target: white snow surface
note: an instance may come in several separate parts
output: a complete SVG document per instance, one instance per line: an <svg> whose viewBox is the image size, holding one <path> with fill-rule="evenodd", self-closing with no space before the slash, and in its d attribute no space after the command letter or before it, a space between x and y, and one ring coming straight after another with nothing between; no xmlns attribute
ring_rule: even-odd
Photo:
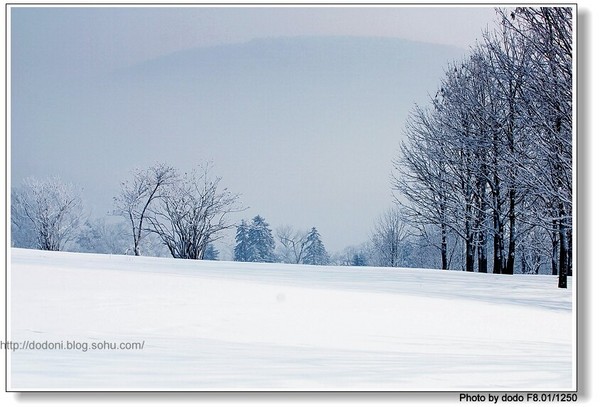
<svg viewBox="0 0 600 407"><path fill-rule="evenodd" d="M12 343L87 343L144 342L143 350L9 350L9 390L304 390L477 391L490 390L565 391L575 389L574 347L575 336L571 288L558 290L556 276L509 276L437 270L365 268L179 260L175 259L48 252L12 248L9 281L9 330Z"/></svg>

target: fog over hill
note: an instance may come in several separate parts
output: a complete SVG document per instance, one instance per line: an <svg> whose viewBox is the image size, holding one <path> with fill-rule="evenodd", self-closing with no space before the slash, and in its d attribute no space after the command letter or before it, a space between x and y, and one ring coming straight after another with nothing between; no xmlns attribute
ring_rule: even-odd
<svg viewBox="0 0 600 407"><path fill-rule="evenodd" d="M237 216L241 219L260 214L274 227L287 224L300 228L318 227L328 250L335 250L367 240L374 218L392 203L389 176L407 113L414 103L426 103L429 94L434 92L444 69L450 61L461 58L466 51L458 48L386 38L348 37L284 37L259 39L243 43L190 49L134 65L106 75L83 79L60 73L48 73L48 80L30 80L27 71L12 72L12 182L17 185L23 177L55 174L82 187L85 200L93 215L99 217L111 209L112 198L131 169L165 161L183 171L209 160L214 161L214 174L223 177L222 185L242 195L242 203L250 208Z"/></svg>

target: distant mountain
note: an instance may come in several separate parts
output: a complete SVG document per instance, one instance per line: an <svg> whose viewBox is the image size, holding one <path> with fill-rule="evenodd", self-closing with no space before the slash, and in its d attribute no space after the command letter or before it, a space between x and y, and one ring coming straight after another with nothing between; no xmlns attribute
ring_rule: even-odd
<svg viewBox="0 0 600 407"><path fill-rule="evenodd" d="M259 39L244 43L192 49L178 52L152 60L115 72L110 79L131 86L140 85L146 88L151 81L157 86L161 84L176 88L181 91L249 92L253 93L280 92L302 92L332 90L346 97L361 97L376 96L398 101L398 93L403 94L402 99L412 98L423 99L423 88L433 88L439 79L441 70L448 62L460 56L463 50L448 46L420 43L397 39L353 37L290 37Z"/></svg>
<svg viewBox="0 0 600 407"><path fill-rule="evenodd" d="M367 67L376 67L381 70L398 69L404 72L420 72L411 68L425 64L444 63L465 51L451 46L414 42L400 39L372 37L283 37L258 39L243 43L197 48L177 52L141 63L125 69L119 70L116 74L128 79L140 75L156 75L176 73L195 76L202 75L221 76L239 72L241 68L248 68L250 73L256 69L263 70L268 67L277 71L288 71L295 72L308 70L333 73L341 64L345 67L343 71L349 73L359 73ZM222 71L214 71L216 67L225 69Z"/></svg>

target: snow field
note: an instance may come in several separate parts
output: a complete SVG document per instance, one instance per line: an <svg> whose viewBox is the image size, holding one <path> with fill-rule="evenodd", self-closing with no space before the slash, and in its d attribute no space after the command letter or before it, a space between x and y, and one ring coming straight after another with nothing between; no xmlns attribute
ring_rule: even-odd
<svg viewBox="0 0 600 407"><path fill-rule="evenodd" d="M12 248L10 278L10 332L12 341L144 342L143 350L20 350L10 353L10 390L110 389L183 390L566 390L574 388L572 290L557 290L555 276L504 276L430 270L355 268L201 261L47 252Z"/></svg>

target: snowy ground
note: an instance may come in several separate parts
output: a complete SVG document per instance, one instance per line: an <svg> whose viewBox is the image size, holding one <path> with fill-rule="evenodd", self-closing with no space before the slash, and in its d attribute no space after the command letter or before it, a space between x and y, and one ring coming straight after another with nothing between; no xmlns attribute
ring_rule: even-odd
<svg viewBox="0 0 600 407"><path fill-rule="evenodd" d="M572 290L557 290L555 276L506 276L432 270L321 267L223 262L209 262L118 256L60 253L13 249L11 257L9 326L13 343L58 344L74 341L89 350L17 350L9 353L9 390L73 389L272 390L570 390L574 389L574 342ZM143 350L90 350L93 343L143 342Z"/></svg>

